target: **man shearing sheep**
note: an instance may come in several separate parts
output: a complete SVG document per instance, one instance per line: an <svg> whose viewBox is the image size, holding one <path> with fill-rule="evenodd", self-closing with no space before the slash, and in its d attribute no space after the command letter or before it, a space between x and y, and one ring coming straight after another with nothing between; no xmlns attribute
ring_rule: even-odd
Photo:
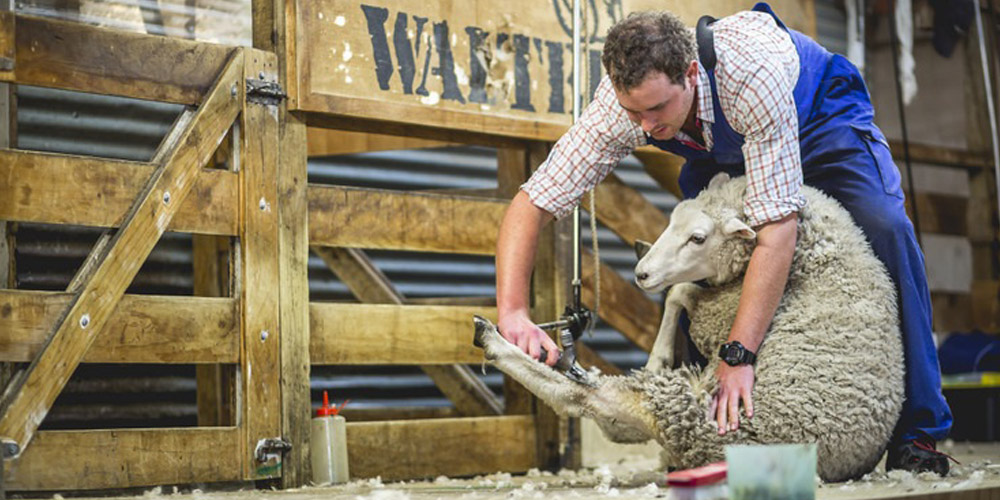
<svg viewBox="0 0 1000 500"><path fill-rule="evenodd" d="M702 26L694 34L669 12L635 12L609 29L602 58L607 73L578 122L559 140L545 162L515 196L501 224L497 252L498 328L506 339L536 359L544 347L549 365L556 363L557 346L528 316L528 287L541 226L565 214L633 149L649 144L686 158L679 180L685 198L695 197L717 172L748 177L744 213L747 224L757 232L757 244L744 278L742 297L716 375L720 383L712 407L720 434L737 428L740 403L749 419L753 413L754 357L783 294L796 241L798 212L806 203L799 191L804 182L837 199L853 216L897 285L905 355L906 401L890 447L886 467L947 474L948 461L934 446L949 433L953 417L941 393L938 362L931 329L931 307L922 253L905 210L899 174L882 133L874 123L872 105L862 77L851 63L784 25L765 3ZM687 244L701 244L694 237Z"/></svg>

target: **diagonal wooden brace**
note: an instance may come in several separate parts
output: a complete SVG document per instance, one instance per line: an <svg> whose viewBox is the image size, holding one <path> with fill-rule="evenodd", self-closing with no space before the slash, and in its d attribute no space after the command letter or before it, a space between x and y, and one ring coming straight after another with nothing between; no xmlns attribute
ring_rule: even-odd
<svg viewBox="0 0 1000 500"><path fill-rule="evenodd" d="M365 303L384 303L400 305L405 304L405 299L366 255L362 250L349 248L339 248L312 246L311 250L323 259L327 265L348 287L359 300ZM503 407L497 398L479 378L465 365L421 365L422 369L463 416L479 416L498 415L503 413Z"/></svg>
<svg viewBox="0 0 1000 500"><path fill-rule="evenodd" d="M219 77L195 113L182 116L154 159L158 165L113 237L99 242L70 287L74 295L63 315L56 323L45 345L29 366L8 388L4 396L0 421L0 436L14 440L24 450L52 405L111 314L194 184L200 169L210 158L240 112L243 95L243 53L238 51L233 54Z"/></svg>

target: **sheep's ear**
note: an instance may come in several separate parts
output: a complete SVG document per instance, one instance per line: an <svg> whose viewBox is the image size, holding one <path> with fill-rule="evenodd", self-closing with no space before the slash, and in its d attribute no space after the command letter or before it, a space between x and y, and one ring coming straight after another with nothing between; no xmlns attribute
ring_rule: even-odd
<svg viewBox="0 0 1000 500"><path fill-rule="evenodd" d="M726 183L730 180L730 176L726 173L722 172L715 175L710 181L708 185L708 189L713 189L722 185Z"/></svg>
<svg viewBox="0 0 1000 500"><path fill-rule="evenodd" d="M648 252L651 248L652 244L648 242L641 240L636 240L634 247L637 259L641 260Z"/></svg>
<svg viewBox="0 0 1000 500"><path fill-rule="evenodd" d="M722 231L728 236L737 236L743 239L751 240L756 237L756 232L746 224L737 218L734 217L729 219L725 224Z"/></svg>

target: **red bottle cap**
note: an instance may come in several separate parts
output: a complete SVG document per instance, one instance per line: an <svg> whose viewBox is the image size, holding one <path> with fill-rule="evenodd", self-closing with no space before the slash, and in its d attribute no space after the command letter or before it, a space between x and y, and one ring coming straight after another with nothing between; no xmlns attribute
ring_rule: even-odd
<svg viewBox="0 0 1000 500"><path fill-rule="evenodd" d="M718 462L696 468L672 472L667 475L667 482L669 486L694 487L714 484L724 480L727 476L727 466L726 462Z"/></svg>
<svg viewBox="0 0 1000 500"><path fill-rule="evenodd" d="M321 407L316 410L316 417L324 417L328 416L335 415L337 410L336 408L330 407L329 402L328 395L327 391L323 391L323 403Z"/></svg>

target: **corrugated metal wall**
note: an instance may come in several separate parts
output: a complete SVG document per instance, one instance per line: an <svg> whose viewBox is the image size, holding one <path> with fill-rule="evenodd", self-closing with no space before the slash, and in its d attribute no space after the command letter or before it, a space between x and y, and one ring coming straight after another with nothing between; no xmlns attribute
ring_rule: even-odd
<svg viewBox="0 0 1000 500"><path fill-rule="evenodd" d="M22 86L18 88L18 143L20 148L147 161L181 108L175 105ZM81 365L43 426L57 428L196 425L194 366ZM379 152L309 160L309 182L410 190L496 187L496 150L482 147L454 147L425 150ZM233 29L211 41L245 45L249 43L249 1L243 0L164 2L84 2L80 5L54 0L27 0L16 3L21 12L71 19L125 29L144 30L176 36L205 38L196 26L224 16ZM452 296L479 297L494 295L492 257L373 251L368 254L404 295L411 298ZM417 367L313 367L312 379L315 402L321 390L330 390L336 399L351 398L353 408L393 406L450 406L431 381ZM17 243L18 287L28 289L63 290L101 232L93 228L20 224ZM192 295L191 239L189 235L166 233L131 286L130 293ZM599 324L593 337L583 341L625 370L644 364L646 355L606 325ZM619 167L616 174L667 213L677 201L657 187L633 157ZM313 255L309 261L310 300L351 300L347 288ZM602 258L629 281L635 260L632 251L606 228L598 230ZM832 0L817 1L820 39L832 50L843 51L842 13ZM501 376L491 369L483 377L493 390L500 393ZM158 5L166 29L157 30L152 8ZM589 231L583 230L589 247Z"/></svg>

